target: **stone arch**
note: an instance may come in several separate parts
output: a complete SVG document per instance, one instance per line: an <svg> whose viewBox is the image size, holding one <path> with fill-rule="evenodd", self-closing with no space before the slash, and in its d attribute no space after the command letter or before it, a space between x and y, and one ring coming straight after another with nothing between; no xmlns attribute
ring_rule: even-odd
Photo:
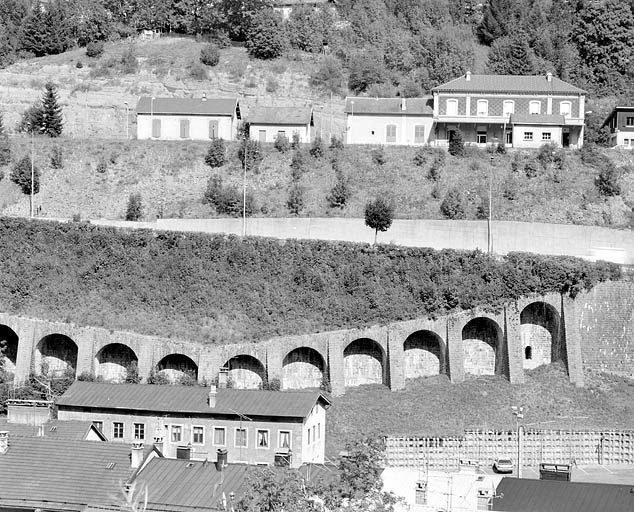
<svg viewBox="0 0 634 512"><path fill-rule="evenodd" d="M15 372L17 361L17 356L19 341L18 334L9 327L5 325L0 325L0 344L4 344L4 364L5 372L7 373L10 381Z"/></svg>
<svg viewBox="0 0 634 512"><path fill-rule="evenodd" d="M36 372L44 373L59 377L68 371L76 372L77 365L78 351L77 345L70 337L57 333L44 336L37 344L35 361L36 367Z"/></svg>
<svg viewBox="0 0 634 512"><path fill-rule="evenodd" d="M523 351L523 369L530 369L559 360L565 359L565 355L560 338L560 329L561 321L559 313L555 307L545 302L534 302L525 306L520 315L520 332Z"/></svg>
<svg viewBox="0 0 634 512"><path fill-rule="evenodd" d="M441 337L433 331L427 330L419 330L409 335L403 344L404 354L404 373L406 379L422 377L446 373L446 352L445 345Z"/></svg>
<svg viewBox="0 0 634 512"><path fill-rule="evenodd" d="M385 384L384 370L385 364L385 354L380 344L374 340L369 338L361 338L355 340L348 344L344 350L344 382L346 387L356 386L366 384Z"/></svg>
<svg viewBox="0 0 634 512"><path fill-rule="evenodd" d="M189 376L195 380L198 378L198 366L191 358L183 354L178 353L174 353L164 356L159 362L156 367L156 372L168 379L173 383L177 382L184 377Z"/></svg>
<svg viewBox="0 0 634 512"><path fill-rule="evenodd" d="M266 379L266 370L262 362L254 356L244 354L240 354L233 357L226 362L224 366L228 369L228 376L234 388L239 389L258 389Z"/></svg>
<svg viewBox="0 0 634 512"><path fill-rule="evenodd" d="M508 375L508 366L505 362L502 331L498 323L489 317L476 317L467 323L462 330L462 339L464 359L464 369L466 373L477 375Z"/></svg>
<svg viewBox="0 0 634 512"><path fill-rule="evenodd" d="M320 388L326 369L324 359L318 351L312 348L303 346L296 348L288 353L283 360L282 371L282 389Z"/></svg>
<svg viewBox="0 0 634 512"><path fill-rule="evenodd" d="M124 381L127 375L127 368L132 364L138 364L138 358L135 352L129 346L119 343L112 343L104 346L99 350L95 356L95 375L102 378L107 381L111 381L120 382Z"/></svg>

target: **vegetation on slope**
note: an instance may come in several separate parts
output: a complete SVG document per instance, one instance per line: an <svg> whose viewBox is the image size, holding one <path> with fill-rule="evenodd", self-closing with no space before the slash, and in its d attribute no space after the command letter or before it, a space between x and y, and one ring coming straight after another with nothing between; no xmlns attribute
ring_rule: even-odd
<svg viewBox="0 0 634 512"><path fill-rule="evenodd" d="M123 232L82 223L55 223L5 219L0 220L0 310L87 325L214 343L240 342L265 339L274 335L294 334L370 325L476 307L495 308L520 296L553 292L573 295L601 281L620 278L619 267L605 262L593 263L574 258L511 254L499 261L480 253L308 241L286 241L143 231Z"/></svg>

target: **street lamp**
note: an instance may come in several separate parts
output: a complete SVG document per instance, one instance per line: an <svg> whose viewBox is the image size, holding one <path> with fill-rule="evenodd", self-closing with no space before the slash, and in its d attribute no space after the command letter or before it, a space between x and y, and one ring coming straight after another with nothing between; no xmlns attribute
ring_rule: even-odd
<svg viewBox="0 0 634 512"><path fill-rule="evenodd" d="M520 420L524 418L523 411L523 407L511 406L512 414L516 416L517 444L517 478L521 478L521 472L522 464L521 466L522 452L522 444L520 424Z"/></svg>
<svg viewBox="0 0 634 512"><path fill-rule="evenodd" d="M155 99L155 97L151 97L151 138L153 137L154 128L153 109L153 103Z"/></svg>
<svg viewBox="0 0 634 512"><path fill-rule="evenodd" d="M492 177L494 165L494 157L492 156L490 157L491 167L489 173L489 179L488 202L487 230L487 251L490 256L492 253Z"/></svg>
<svg viewBox="0 0 634 512"><path fill-rule="evenodd" d="M124 103L126 108L126 140L130 139L129 138L129 104L126 100Z"/></svg>
<svg viewBox="0 0 634 512"><path fill-rule="evenodd" d="M248 139L245 134L244 141L243 164L243 209L242 236L246 238L246 197L247 175L247 168L248 146Z"/></svg>
<svg viewBox="0 0 634 512"><path fill-rule="evenodd" d="M349 131L349 143L352 143L353 139L352 138L352 127L354 120L354 100L351 100L351 117Z"/></svg>

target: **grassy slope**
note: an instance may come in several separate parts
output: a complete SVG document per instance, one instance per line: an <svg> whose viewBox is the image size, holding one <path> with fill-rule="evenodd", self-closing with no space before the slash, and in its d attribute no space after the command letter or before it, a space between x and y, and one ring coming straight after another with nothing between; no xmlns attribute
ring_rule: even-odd
<svg viewBox="0 0 634 512"><path fill-rule="evenodd" d="M564 369L560 364L551 364L527 372L525 384L513 385L501 377L473 377L460 384L451 384L445 376L441 376L407 381L407 389L393 393L383 386L364 386L347 390L346 395L335 400L328 412L327 433L327 453L334 457L345 445L346 441L356 436L377 434L386 435L435 436L459 435L465 428L514 428L514 418L511 414L511 405L521 405L525 407L524 423L528 425L548 421L542 428L570 429L570 419L556 418L569 416L588 417L575 420L575 429L606 429L613 428L630 429L634 420L634 380L598 373L586 373L586 388L577 388L569 382Z"/></svg>

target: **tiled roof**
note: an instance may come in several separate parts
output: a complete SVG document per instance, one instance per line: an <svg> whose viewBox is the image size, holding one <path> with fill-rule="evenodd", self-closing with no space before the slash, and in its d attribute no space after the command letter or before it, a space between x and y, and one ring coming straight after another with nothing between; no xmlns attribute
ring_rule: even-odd
<svg viewBox="0 0 634 512"><path fill-rule="evenodd" d="M493 510L509 512L597 512L621 512L634 510L634 495L631 491L632 485L622 485L542 480L519 479L504 477L496 489L496 495L501 497L493 499Z"/></svg>
<svg viewBox="0 0 634 512"><path fill-rule="evenodd" d="M561 115L533 114L512 114L510 117L510 124L529 125L533 124L540 125L555 125L562 126L566 124L565 120L565 116Z"/></svg>
<svg viewBox="0 0 634 512"><path fill-rule="evenodd" d="M191 413L235 416L239 413L249 416L274 416L296 418L305 418L317 401L322 400L329 405L329 400L318 391L279 391L224 389L217 389L216 407L212 408L208 407L208 398L209 388L196 386L192 387L175 385L121 384L75 381L57 403L61 411L67 407L87 407L126 410L138 410L158 412Z"/></svg>
<svg viewBox="0 0 634 512"><path fill-rule="evenodd" d="M119 497L120 484L125 482L131 473L129 456L130 450L129 446L117 443L102 443L86 441L70 441L54 439L15 437L9 436L9 450L0 456L0 507L10 507L40 508L42 502L47 503L46 510L82 510L87 503L111 503Z"/></svg>
<svg viewBox="0 0 634 512"><path fill-rule="evenodd" d="M417 98L380 98L358 97L346 97L345 112L355 114L372 114L395 115L433 115L433 98L429 97ZM405 110L401 109L404 102Z"/></svg>
<svg viewBox="0 0 634 512"><path fill-rule="evenodd" d="M136 110L137 114L174 115L220 115L231 116L235 113L238 106L238 102L237 98L160 98L140 97Z"/></svg>
<svg viewBox="0 0 634 512"><path fill-rule="evenodd" d="M312 122L312 108L282 107L258 107L248 114L246 121L255 124L284 125L306 125Z"/></svg>
<svg viewBox="0 0 634 512"><path fill-rule="evenodd" d="M554 94L558 93L573 94L585 94L585 91L553 76L550 82L545 75L531 76L505 75L481 75L471 74L469 81L466 74L449 82L433 88L432 91L447 92L488 92L497 93L504 92L527 93L547 93Z"/></svg>
<svg viewBox="0 0 634 512"><path fill-rule="evenodd" d="M82 441L86 439L92 428L103 441L107 440L104 434L89 421L73 420L66 421L52 420L41 426L37 426L14 423L9 423L4 419L0 419L0 431L8 431L11 436L20 437L41 437L53 439Z"/></svg>

